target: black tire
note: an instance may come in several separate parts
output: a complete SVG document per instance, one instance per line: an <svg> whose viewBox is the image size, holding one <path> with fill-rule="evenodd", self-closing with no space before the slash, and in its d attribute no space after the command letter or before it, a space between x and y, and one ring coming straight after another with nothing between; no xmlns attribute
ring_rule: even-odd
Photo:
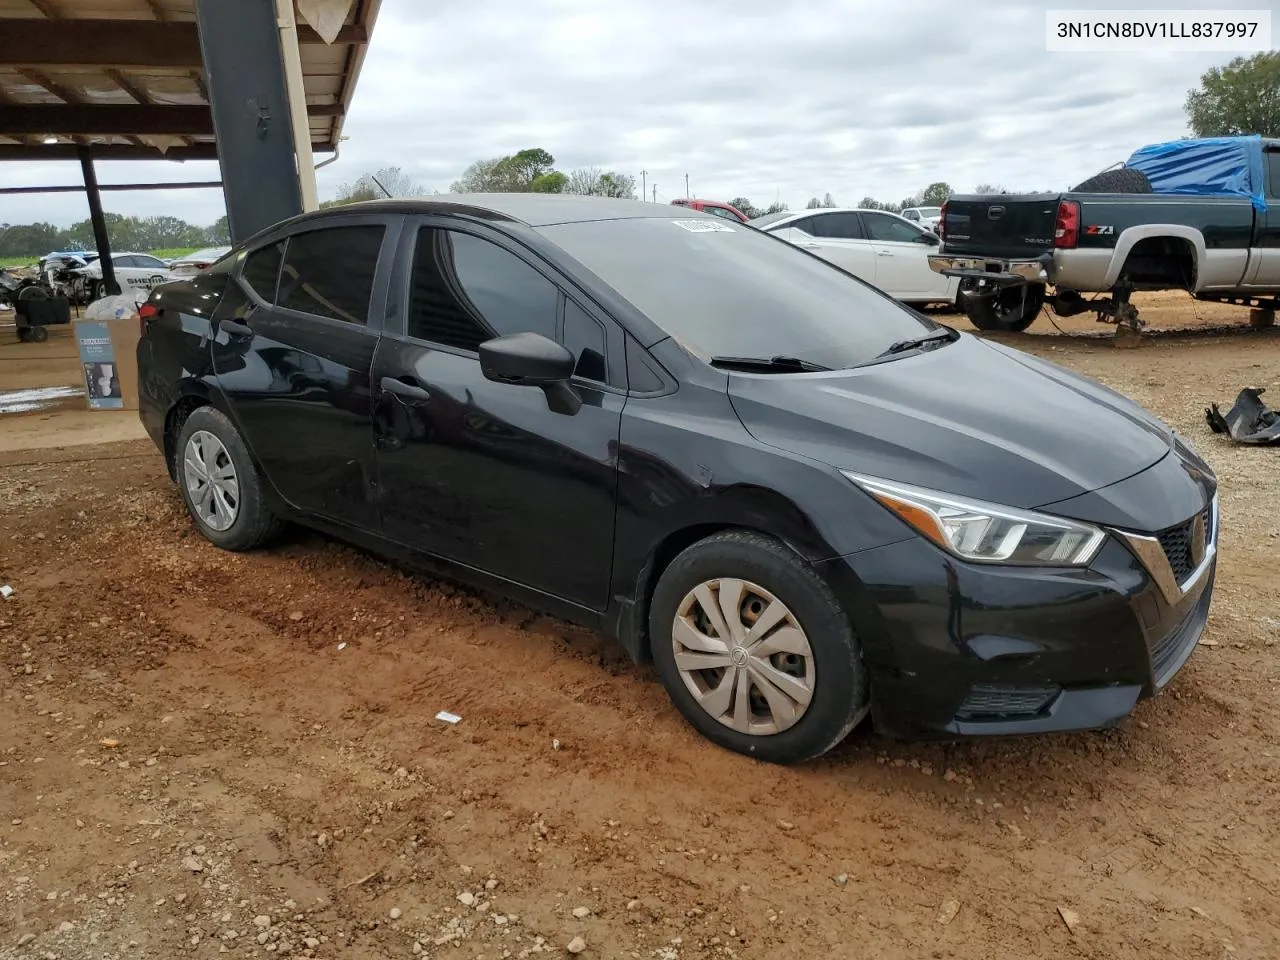
<svg viewBox="0 0 1280 960"><path fill-rule="evenodd" d="M17 295L17 299L22 300L45 300L49 299L49 293L44 287L32 284L20 288Z"/></svg>
<svg viewBox="0 0 1280 960"><path fill-rule="evenodd" d="M729 750L772 763L797 763L817 757L839 744L869 711L869 685L860 647L848 617L830 588L807 563L774 538L748 531L730 531L708 537L681 552L662 573L651 599L648 617L651 650L657 671L674 705L703 736ZM812 655L812 695L807 707L793 726L774 733L754 734L733 730L702 708L685 683L677 667L672 638L675 619L685 595L707 581L731 578L746 580L770 592L788 608L807 638Z"/></svg>
<svg viewBox="0 0 1280 960"><path fill-rule="evenodd" d="M181 494L196 527L204 537L223 549L237 552L251 550L266 544L279 535L285 526L284 522L271 511L264 496L263 481L236 428L222 412L211 406L202 406L193 411L182 425L174 451L174 472ZM184 455L191 437L200 430L213 435L221 444L234 467L238 489L237 511L233 522L225 530L214 529L202 516L193 501L184 470Z"/></svg>
<svg viewBox="0 0 1280 960"><path fill-rule="evenodd" d="M1003 331L1020 332L1026 330L1039 315L1045 299L1045 287L1039 284L1023 284L1004 287L991 296L964 298L963 311L974 326L983 331Z"/></svg>
<svg viewBox="0 0 1280 960"><path fill-rule="evenodd" d="M90 301L96 301L104 298L108 295L105 281L99 281L92 286L93 294Z"/></svg>
<svg viewBox="0 0 1280 960"><path fill-rule="evenodd" d="M1150 194L1154 192L1149 179L1140 171L1129 168L1120 168L1102 172L1074 187L1071 192L1102 194Z"/></svg>
<svg viewBox="0 0 1280 960"><path fill-rule="evenodd" d="M41 325L34 325L30 331L30 341L39 343L47 341L49 335L45 326Z"/></svg>

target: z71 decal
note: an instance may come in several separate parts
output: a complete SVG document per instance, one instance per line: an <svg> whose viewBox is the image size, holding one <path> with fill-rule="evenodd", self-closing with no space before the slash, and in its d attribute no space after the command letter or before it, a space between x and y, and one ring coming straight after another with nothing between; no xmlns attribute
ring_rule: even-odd
<svg viewBox="0 0 1280 960"><path fill-rule="evenodd" d="M1085 229L1086 235L1105 236L1109 236L1114 235L1115 229L1113 225L1088 225Z"/></svg>

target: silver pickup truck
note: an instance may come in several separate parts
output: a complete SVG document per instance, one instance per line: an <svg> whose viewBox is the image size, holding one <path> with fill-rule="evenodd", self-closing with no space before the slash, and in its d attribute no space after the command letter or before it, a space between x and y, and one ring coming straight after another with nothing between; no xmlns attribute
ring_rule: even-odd
<svg viewBox="0 0 1280 960"><path fill-rule="evenodd" d="M1107 171L1062 194L954 196L944 206L940 232L944 243L928 261L935 272L960 277L964 312L979 329L1026 330L1046 304L1061 317L1092 311L1101 320L1140 329L1142 324L1129 295L1136 290L1185 289L1199 299L1239 303L1273 315L1280 302L1280 140L1242 137L1180 141L1143 148L1122 169ZM1108 295L1086 299L1085 293Z"/></svg>

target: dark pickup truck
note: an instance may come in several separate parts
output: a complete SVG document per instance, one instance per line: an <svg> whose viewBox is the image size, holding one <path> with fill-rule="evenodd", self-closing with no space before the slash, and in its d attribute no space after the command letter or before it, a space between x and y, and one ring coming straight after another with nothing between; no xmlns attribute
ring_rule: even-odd
<svg viewBox="0 0 1280 960"><path fill-rule="evenodd" d="M1024 330L1034 321L1045 304L1062 317L1093 311L1099 320L1141 330L1142 323L1129 297L1134 290L1185 289L1198 299L1233 302L1274 313L1280 303L1280 142L1254 136L1175 141L1141 148L1119 169L1105 171L1064 194L954 196L944 205L940 231L944 243L928 261L935 272L961 277L962 307L974 325L983 330Z"/></svg>

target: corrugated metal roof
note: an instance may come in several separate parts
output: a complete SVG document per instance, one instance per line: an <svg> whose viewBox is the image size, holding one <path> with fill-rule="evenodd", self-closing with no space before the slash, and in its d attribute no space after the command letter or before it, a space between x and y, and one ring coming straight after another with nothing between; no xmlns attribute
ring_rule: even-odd
<svg viewBox="0 0 1280 960"><path fill-rule="evenodd" d="M73 157L76 144L89 143L100 158L214 158L216 151L196 25L195 0L0 0L0 119L0 160ZM381 0L345 0L349 8L331 45L305 19L308 13L321 28L332 30L344 0L303 0L297 24L313 151L332 151L338 142Z"/></svg>

